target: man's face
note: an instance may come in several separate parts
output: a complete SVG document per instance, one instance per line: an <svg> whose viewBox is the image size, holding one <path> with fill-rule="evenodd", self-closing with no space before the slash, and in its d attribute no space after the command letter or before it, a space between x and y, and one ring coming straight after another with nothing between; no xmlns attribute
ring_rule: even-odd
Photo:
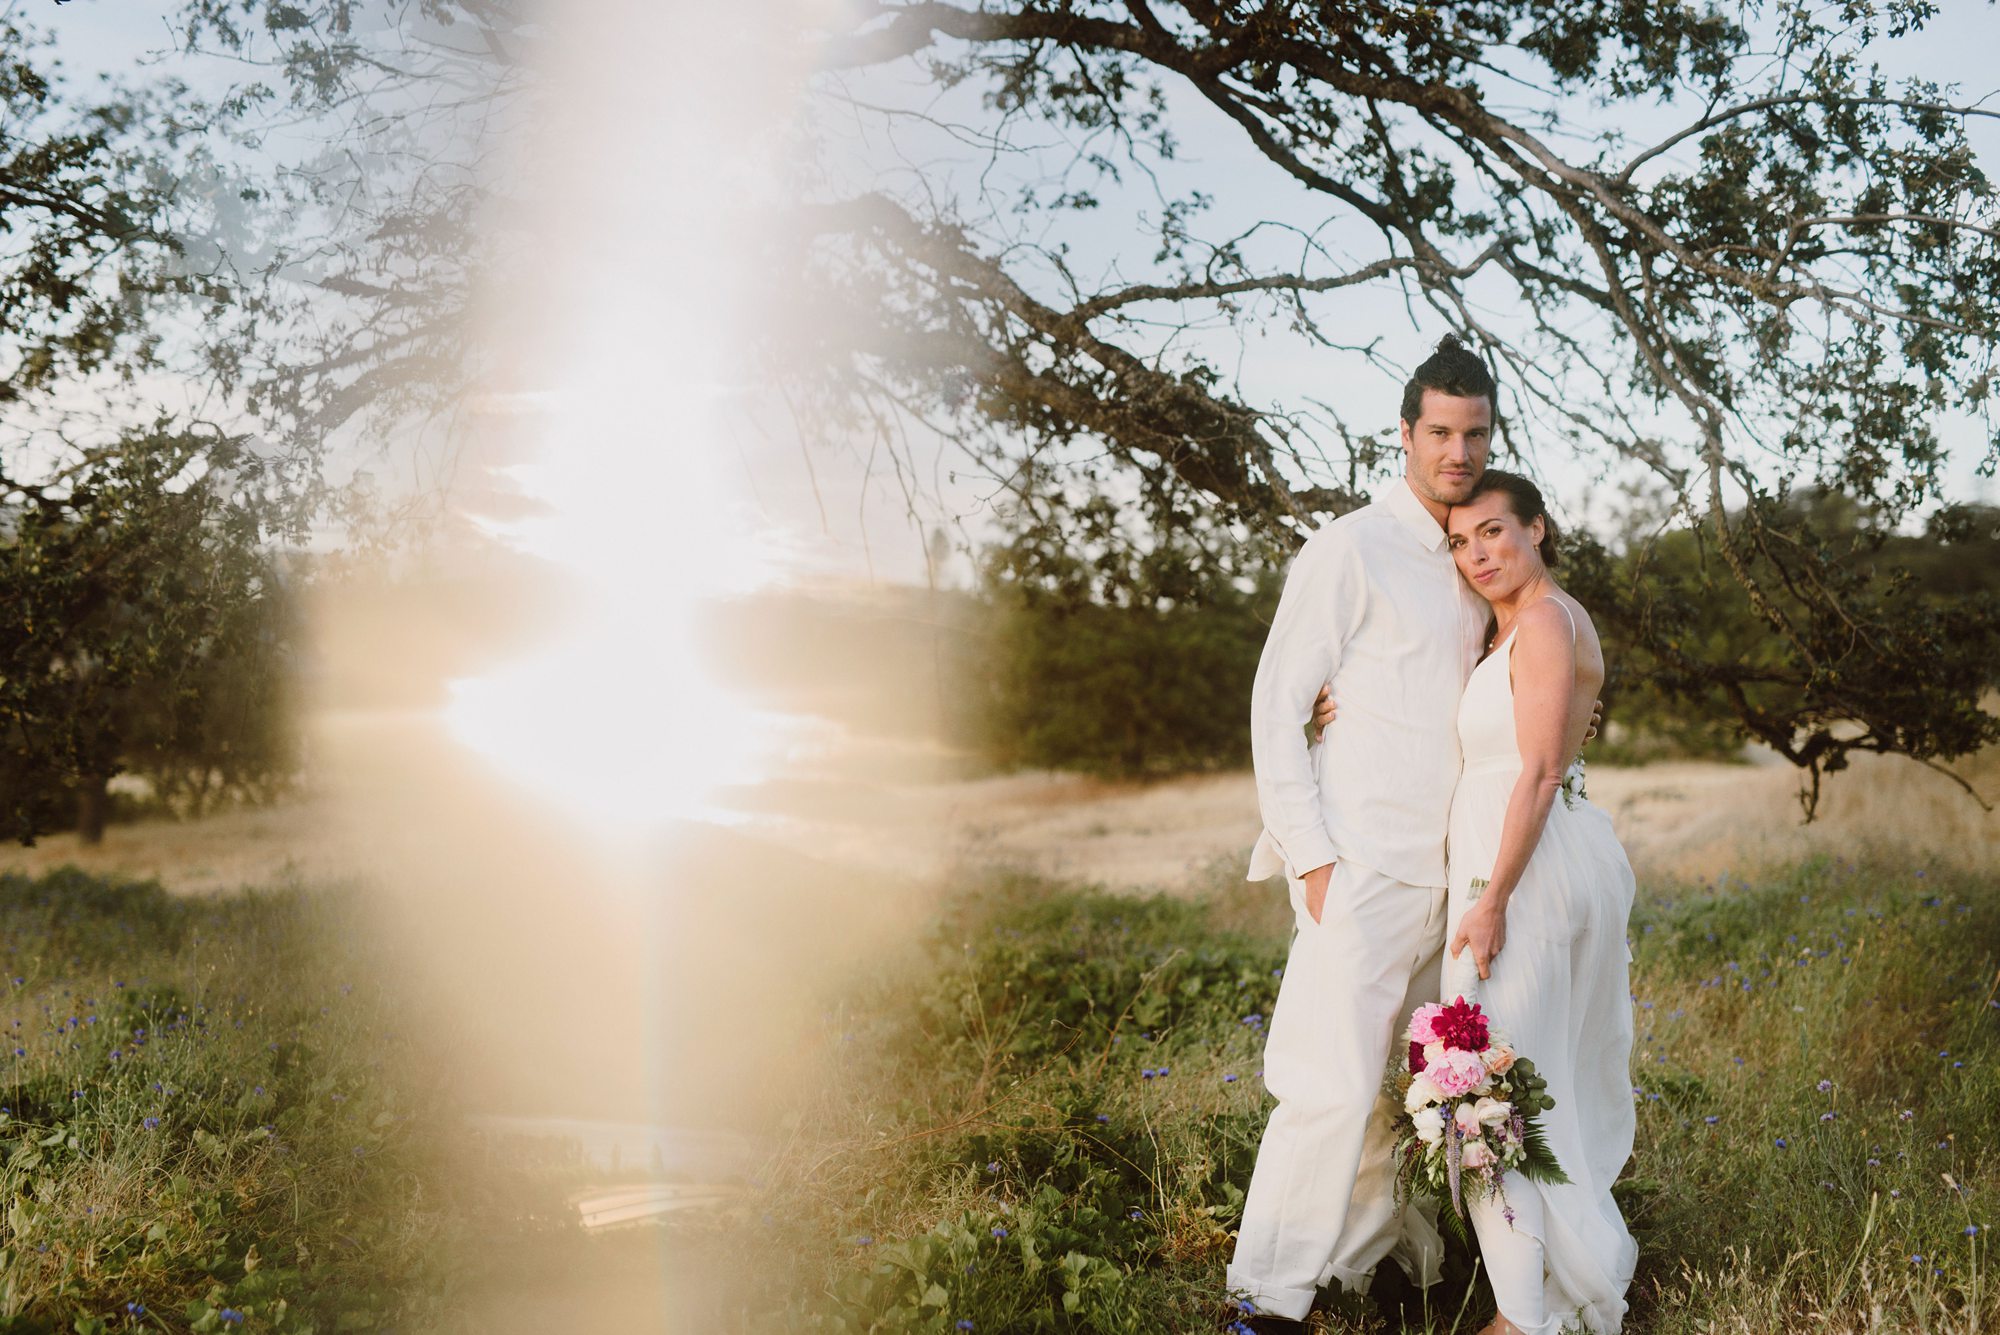
<svg viewBox="0 0 2000 1335"><path fill-rule="evenodd" d="M1449 506L1463 502L1483 473L1490 446L1493 413L1489 397L1461 397L1427 389L1422 396L1417 420L1401 422L1401 440L1407 456L1407 476L1418 493L1438 505Z"/></svg>

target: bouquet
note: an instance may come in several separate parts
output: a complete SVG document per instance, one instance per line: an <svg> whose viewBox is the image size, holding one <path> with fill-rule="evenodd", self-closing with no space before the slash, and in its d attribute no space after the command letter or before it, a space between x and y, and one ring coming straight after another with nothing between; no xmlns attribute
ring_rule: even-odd
<svg viewBox="0 0 2000 1335"><path fill-rule="evenodd" d="M1537 1117L1555 1103L1546 1093L1546 1081L1493 1030L1477 1005L1461 996L1449 1004L1427 1004L1414 1011L1407 1032L1407 1057L1391 1075L1391 1083L1408 1116L1395 1150L1398 1186L1404 1197L1414 1190L1448 1196L1456 1213L1450 1222L1462 1236L1466 1200L1497 1196L1506 1207L1500 1176L1510 1170L1539 1181L1568 1182L1547 1143Z"/></svg>

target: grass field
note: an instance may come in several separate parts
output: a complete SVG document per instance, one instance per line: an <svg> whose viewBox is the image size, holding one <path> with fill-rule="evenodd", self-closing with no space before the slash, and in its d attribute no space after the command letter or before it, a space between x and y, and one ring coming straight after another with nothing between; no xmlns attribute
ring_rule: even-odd
<svg viewBox="0 0 2000 1335"><path fill-rule="evenodd" d="M629 1286L645 1271L618 1261L664 1244L691 1283L737 1277L728 1301L651 1309L640 1286L628 1306L669 1330L1212 1331L1226 1318L1220 1279L1267 1104L1256 1074L1290 925L1279 895L1229 879L1173 896L1133 897L998 873L966 883L914 942L829 993L788 1063L793 1097L773 1135L778 1151L740 1207L602 1245L581 1238L550 1178L485 1154L457 1107L451 1037L409 1004L408 965L336 889L175 898L153 886L63 872L0 878L6 1053L0 1075L0 1331L488 1329L479 1295L532 1289L520 1259ZM1620 1193L1642 1247L1632 1332L1977 1331L2000 1319L1985 1250L2000 1188L1999 899L1987 874L1928 865L1815 858L1764 874L1644 886L1635 922L1637 1155ZM1444 1282L1406 1328L1471 1331L1489 1311L1466 1254L1454 1253ZM1318 1314L1326 1331L1397 1330L1365 1302ZM603 1329L570 1313L538 1328Z"/></svg>
<svg viewBox="0 0 2000 1335"><path fill-rule="evenodd" d="M791 1147L741 1226L761 1235L762 1265L787 1277L743 1324L753 1330L1203 1331L1225 1321L1221 1277L1267 1102L1255 1076L1290 923L1274 897L1232 887L1203 897L1132 899L1011 879L953 903L920 950L828 1012ZM1649 887L1633 924L1639 1043L1633 1057L1639 1145L1620 1194L1643 1251L1628 1331L1658 1332L1978 1331L2000 1316L1987 1265L1987 1228L2000 1182L1996 963L2000 910L1987 880L1910 865L1858 865L1822 858L1765 877ZM1471 1332L1492 1310L1460 1253L1428 1306L1405 1313L1409 1329ZM1347 1301L1315 1316L1325 1330L1397 1330L1367 1304Z"/></svg>
<svg viewBox="0 0 2000 1335"><path fill-rule="evenodd" d="M12 1334L127 1330L362 1331L446 1326L481 1251L547 1225L549 1196L530 1164L510 1174L468 1139L453 1092L452 1039L406 1003L407 962L362 919L345 888L176 898L157 886L60 871L37 878L0 875L0 1275L0 1330Z"/></svg>

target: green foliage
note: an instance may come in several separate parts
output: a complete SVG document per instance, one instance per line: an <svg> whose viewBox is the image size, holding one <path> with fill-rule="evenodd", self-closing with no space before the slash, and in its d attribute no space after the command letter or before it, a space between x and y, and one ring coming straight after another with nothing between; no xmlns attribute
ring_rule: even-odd
<svg viewBox="0 0 2000 1335"><path fill-rule="evenodd" d="M300 537L315 494L311 468L210 423L197 426L148 405L145 383L178 372L213 388L217 331L228 328L242 357L268 352L253 329L220 318L233 307L235 270L216 249L242 199L231 199L212 139L190 146L190 124L219 134L184 81L103 85L84 93L63 81L40 33L12 13L0 20L0 107L8 127L0 155L9 244L0 259L0 339L7 349L0 399L11 410L0 450L0 835L28 840L75 817L87 839L102 831L108 777L135 761L181 797L265 788L293 765L277 696L282 618L276 572L260 545L276 535Z"/></svg>
<svg viewBox="0 0 2000 1335"><path fill-rule="evenodd" d="M149 297L186 289L167 215L174 191L170 179L134 169L131 124L120 105L69 97L55 75L47 39L14 10L0 17L0 113L8 129L0 144L0 188L5 190L7 246L0 256L0 342L8 350L0 378L0 402L17 412L73 378L111 367L131 371L150 360L157 336L148 324ZM0 485L18 461L0 463Z"/></svg>
<svg viewBox="0 0 2000 1335"><path fill-rule="evenodd" d="M1117 777L1167 774L1243 766L1249 762L1248 704L1252 680L1282 579L1277 551L1239 538L1180 510L1170 495L1150 504L1151 527L1140 530L1129 514L1099 499L1061 517L1017 509L1009 539L986 553L985 586L992 610L990 648L975 669L988 684L972 731L980 751L1000 765L1057 768Z"/></svg>
<svg viewBox="0 0 2000 1335"><path fill-rule="evenodd" d="M1215 1328L1228 1316L1221 1276L1268 1102L1254 1076L1290 918L1269 890L1236 885L1206 900L1123 898L1004 877L950 904L916 953L857 987L826 1019L824 1062L799 1082L798 1148L781 1160L742 1224L769 1292L744 1303L745 1329L916 1330L1153 1332ZM1650 889L1633 917L1638 1146L1617 1194L1641 1244L1632 1335L1969 1329L2000 1314L1983 1266L1988 1199L2000 1190L2000 1031L1991 983L2000 958L2000 907L1986 882L1916 867L1813 862L1765 878ZM1491 1308L1458 1247L1430 1304L1387 1323L1352 1302L1328 1330L1474 1330Z"/></svg>
<svg viewBox="0 0 2000 1335"><path fill-rule="evenodd" d="M0 507L0 831L27 842L63 820L59 797L81 794L86 838L94 815L101 831L103 784L128 763L136 762L162 782L199 775L202 794L215 786L247 789L289 778L297 759L283 688L292 644L292 604L279 565L263 545L272 516L271 477L246 442L175 430L165 421L81 462L58 485L19 489L15 502Z"/></svg>
<svg viewBox="0 0 2000 1335"><path fill-rule="evenodd" d="M450 1106L417 1051L407 1009L347 896L249 895L199 901L170 897L157 884L116 882L65 870L37 879L0 875L0 1159L0 1205L7 1241L0 1253L0 1330L330 1331L379 1329L405 1322L444 1289L444 1254L466 1217L444 1186L437 1153L451 1133Z"/></svg>
<svg viewBox="0 0 2000 1335"><path fill-rule="evenodd" d="M774 1187L769 1262L796 1281L794 1295L826 1290L826 1300L797 1299L783 1317L747 1311L744 1328L952 1330L964 1318L983 1330L1148 1330L1187 1328L1178 1320L1206 1310L1214 1296L1189 1289L1175 1266L1188 1255L1214 1255L1239 1204L1256 1136L1255 1049L1277 985L1278 943L1218 926L1203 907L1178 901L1056 894L1036 880L1004 879L948 909L930 934L922 957L883 977L829 1018L829 1038L839 1050L838 1094L805 1110L814 1134L831 1133L844 1148L826 1177ZM918 1134L888 1176L868 1145L847 1142L837 1123L864 1089L871 1115ZM1241 1077L1184 1106L1200 1078L1173 1068L1220 1045L1236 1055ZM882 1236L884 1219L909 1219L895 1238ZM804 1191L817 1209L802 1216L791 1190Z"/></svg>
<svg viewBox="0 0 2000 1335"><path fill-rule="evenodd" d="M1246 766L1249 761L1248 703L1259 651L1276 601L1275 581L1268 580L1252 595L1229 590L1206 606L1169 608L1065 606L1004 593L997 599L990 710L980 722L981 749L998 765L1063 769L1116 777L1152 776Z"/></svg>
<svg viewBox="0 0 2000 1335"><path fill-rule="evenodd" d="M1793 650L1762 617L1726 593L1734 579L1705 529L1679 527L1611 553L1588 539L1576 545L1562 578L1597 616L1611 673L1604 695L1613 735L1597 754L1612 760L1642 760L1665 754L1728 755L1746 734L1786 754L1811 752L1828 771L1844 767L1843 753L1796 734L1803 720L1816 729L1865 722L1891 749L1927 759L1976 750L1996 725L1978 704L1983 692L2000 683L2000 512L1970 505L1943 509L1922 534L1896 534L1877 514L1833 493L1808 491L1767 506L1749 566L1771 583L1771 604L1822 646L1810 671L1796 668ZM1844 612L1830 612L1786 586L1765 547L1811 549L1827 568L1823 584L1840 588ZM1846 618L1866 615L1878 629L1866 640Z"/></svg>

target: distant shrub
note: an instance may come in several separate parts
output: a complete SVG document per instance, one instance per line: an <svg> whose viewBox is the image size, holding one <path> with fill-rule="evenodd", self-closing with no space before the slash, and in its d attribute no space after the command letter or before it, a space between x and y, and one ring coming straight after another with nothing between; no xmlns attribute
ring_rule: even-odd
<svg viewBox="0 0 2000 1335"><path fill-rule="evenodd" d="M984 554L983 589L991 608L992 630L982 670L987 685L970 725L978 750L1001 766L1058 768L1112 777L1141 777L1238 767L1249 763L1249 695L1283 576L1283 557L1222 527L1180 516L1157 517L1150 532L1134 533L1130 517L1100 502L1054 516L1013 515L1010 537Z"/></svg>

